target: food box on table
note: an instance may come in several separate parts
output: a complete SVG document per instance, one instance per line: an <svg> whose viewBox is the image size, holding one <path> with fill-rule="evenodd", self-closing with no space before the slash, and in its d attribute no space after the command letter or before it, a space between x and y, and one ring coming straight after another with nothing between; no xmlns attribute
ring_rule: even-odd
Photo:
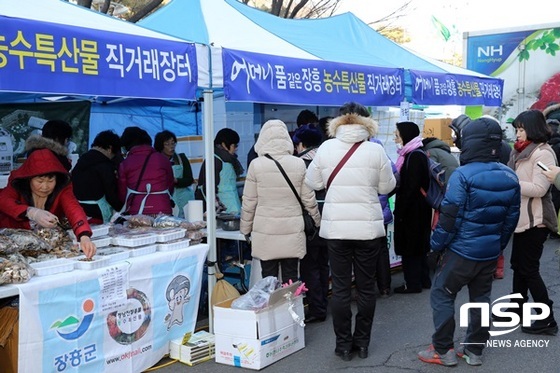
<svg viewBox="0 0 560 373"><path fill-rule="evenodd" d="M74 262L71 260L63 258L55 259L38 262L33 263L29 264L34 268L36 272L35 276L46 276L64 272L68 272L74 270Z"/></svg>
<svg viewBox="0 0 560 373"><path fill-rule="evenodd" d="M96 254L97 256L108 257L111 263L118 262L129 258L130 254L130 250L125 248L117 247L111 246L113 247L109 247L98 249Z"/></svg>
<svg viewBox="0 0 560 373"><path fill-rule="evenodd" d="M107 266L111 264L110 258L97 255L92 256L89 260L83 255L70 259L74 261L74 269L93 270L98 269Z"/></svg>
<svg viewBox="0 0 560 373"><path fill-rule="evenodd" d="M124 234L113 236L111 241L112 245L118 246L133 247L137 247L154 244L157 239L157 235L150 233L145 233L135 234L127 233L129 234Z"/></svg>
<svg viewBox="0 0 560 373"><path fill-rule="evenodd" d="M190 239L179 239L174 241L163 243L161 243L157 244L157 251L171 251L175 250L182 249L189 247L190 241Z"/></svg>

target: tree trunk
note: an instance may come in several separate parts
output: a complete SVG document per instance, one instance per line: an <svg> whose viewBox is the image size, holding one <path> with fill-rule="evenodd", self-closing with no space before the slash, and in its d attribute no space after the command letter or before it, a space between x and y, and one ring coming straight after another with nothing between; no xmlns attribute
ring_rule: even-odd
<svg viewBox="0 0 560 373"><path fill-rule="evenodd" d="M103 6L102 7L100 11L102 13L107 14L108 11L111 3L111 0L104 0Z"/></svg>
<svg viewBox="0 0 560 373"><path fill-rule="evenodd" d="M152 0L145 6L136 13L129 18L128 21L134 23L138 22L139 20L143 18L151 12L160 5L163 1L164 0ZM184 1L186 0L181 0Z"/></svg>
<svg viewBox="0 0 560 373"><path fill-rule="evenodd" d="M94 0L78 0L77 4L81 6L85 7L89 9L91 8L92 2Z"/></svg>

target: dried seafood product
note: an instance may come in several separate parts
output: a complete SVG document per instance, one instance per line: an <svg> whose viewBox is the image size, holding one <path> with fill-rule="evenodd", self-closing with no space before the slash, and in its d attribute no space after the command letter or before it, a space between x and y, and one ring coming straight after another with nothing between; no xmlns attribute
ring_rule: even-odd
<svg viewBox="0 0 560 373"><path fill-rule="evenodd" d="M139 214L137 215L133 215L127 218L127 223L130 228L145 227L150 227L152 226L154 222L154 218L150 216Z"/></svg>
<svg viewBox="0 0 560 373"><path fill-rule="evenodd" d="M39 255L39 252L48 252L53 249L51 245L44 239L32 231L31 230L21 229L3 228L5 229L0 229L0 234L4 235L8 237L15 242L18 248L18 252L25 256L35 256Z"/></svg>
<svg viewBox="0 0 560 373"><path fill-rule="evenodd" d="M28 264L26 259L20 254L15 253L5 257L0 257L0 284L11 284L24 283L30 280L33 275L35 274L35 270Z"/></svg>
<svg viewBox="0 0 560 373"><path fill-rule="evenodd" d="M49 243L53 250L64 251L71 250L73 245L73 241L68 232L60 227L50 228L45 228L41 227L33 231L39 236Z"/></svg>
<svg viewBox="0 0 560 373"><path fill-rule="evenodd" d="M9 237L5 235L1 234L0 235L0 254L2 255L6 255L11 254L18 251L18 247L16 243Z"/></svg>
<svg viewBox="0 0 560 373"><path fill-rule="evenodd" d="M180 226L184 220L184 219L179 218L174 216L159 214L154 220L154 222L153 226L157 228L175 228Z"/></svg>

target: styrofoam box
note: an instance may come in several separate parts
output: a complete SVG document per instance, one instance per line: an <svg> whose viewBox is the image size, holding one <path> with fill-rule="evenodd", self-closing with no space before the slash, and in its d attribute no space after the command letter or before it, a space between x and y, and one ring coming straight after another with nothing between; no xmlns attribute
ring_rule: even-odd
<svg viewBox="0 0 560 373"><path fill-rule="evenodd" d="M111 243L112 238L109 236L105 236L94 239L92 239L92 241L95 245L97 248L101 248L108 247Z"/></svg>
<svg viewBox="0 0 560 373"><path fill-rule="evenodd" d="M76 269L91 270L98 269L111 264L110 258L94 255L93 260L88 262L79 260L86 257L82 255L71 259L74 261L74 268Z"/></svg>
<svg viewBox="0 0 560 373"><path fill-rule="evenodd" d="M121 261L127 259L130 255L130 249L123 248L119 247L106 247L97 250L97 254L96 255L103 257L107 257L109 258L111 263L113 263Z"/></svg>
<svg viewBox="0 0 560 373"><path fill-rule="evenodd" d="M64 272L68 272L74 270L74 262L71 260L63 258L48 260L40 262L31 263L31 267L36 270L36 276L46 276Z"/></svg>
<svg viewBox="0 0 560 373"><path fill-rule="evenodd" d="M157 251L170 251L187 248L189 246L190 240L191 239L181 239L172 242L162 243L157 244Z"/></svg>
<svg viewBox="0 0 560 373"><path fill-rule="evenodd" d="M156 234L147 233L142 234L121 236L116 236L112 237L111 243L116 246L137 247L153 244L156 242L157 238Z"/></svg>
<svg viewBox="0 0 560 373"><path fill-rule="evenodd" d="M157 245L153 244L152 245L148 245L139 247L126 247L126 248L129 252L131 257L136 257L146 255L153 253L157 250Z"/></svg>
<svg viewBox="0 0 560 373"><path fill-rule="evenodd" d="M167 229L159 229L155 232L157 237L156 242L163 243L175 240L182 238L184 238L186 233L186 229L182 228L171 228Z"/></svg>

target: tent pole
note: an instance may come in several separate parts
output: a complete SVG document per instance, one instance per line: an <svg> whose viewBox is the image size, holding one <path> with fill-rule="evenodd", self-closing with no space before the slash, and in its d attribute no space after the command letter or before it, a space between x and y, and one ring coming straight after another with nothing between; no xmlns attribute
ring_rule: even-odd
<svg viewBox="0 0 560 373"><path fill-rule="evenodd" d="M216 199L215 186L215 175L214 146L213 142L214 138L213 103L213 90L209 89L203 91L203 105L202 110L204 127L203 132L205 153L206 199L207 242L209 246L208 259L208 285L209 325L209 332L213 334L213 313L211 301L212 294L216 281L214 265L219 265L217 259L215 230L216 232L215 203Z"/></svg>

